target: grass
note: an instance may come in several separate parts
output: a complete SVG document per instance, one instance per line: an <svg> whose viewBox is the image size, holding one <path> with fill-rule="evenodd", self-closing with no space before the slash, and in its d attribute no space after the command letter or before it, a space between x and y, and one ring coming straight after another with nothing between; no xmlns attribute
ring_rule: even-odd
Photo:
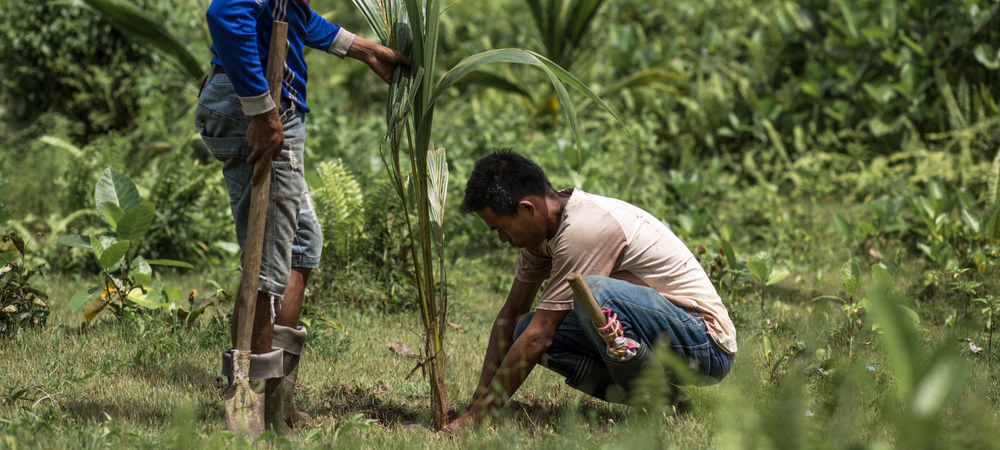
<svg viewBox="0 0 1000 450"><path fill-rule="evenodd" d="M276 446L370 448L904 448L909 399L897 394L894 370L868 329L849 321L838 304L810 301L820 294L843 295L838 269L851 254L823 218L844 210L841 202L808 203L787 199L773 211L785 222L732 239L742 257L764 248L793 269L792 277L768 289L764 315L760 316L757 288L749 285L727 302L737 324L740 350L732 373L719 385L686 389L695 402L692 413L675 417L654 408L644 411L590 399L566 387L559 377L542 368L535 371L500 416L478 428L450 436L430 433L422 425L429 423L428 386L419 369L407 378L419 359L395 354L386 345L395 340L419 350L421 327L416 309L395 310L385 304L347 305L334 299L328 281L338 276L332 269L321 274L308 297L314 315L337 321L343 328L312 330L299 378L305 383L296 400L313 418L298 431L298 443L276 442ZM88 326L80 326L81 315L68 312L65 300L83 284L52 274L46 282L54 312L48 328L22 333L0 343L0 448L197 448L229 446L236 442L223 432L222 399L216 387L219 353L228 343L228 328L221 314L210 310L192 330L172 329L156 319L163 315L136 316L121 325L108 314ZM911 305L921 314L921 347L925 354L943 344L970 370L970 379L958 396L939 413L937 436L923 443L926 448L1000 448L999 390L998 372L954 337L970 337L985 348L985 324L978 315L967 318L957 332L943 324L943 312L927 308L955 308L957 297L921 299L918 295L925 267L918 254L909 251L896 284L914 300ZM502 304L516 254L507 248L473 259L457 258L451 268L452 304L445 347L449 353L447 380L453 416L469 403L494 315ZM759 237L764 231L775 235L769 242L785 242L792 231L812 236L807 249L767 248ZM183 289L210 289L206 275L194 274L170 280ZM732 201L721 213L737 222L745 205ZM712 239L689 239L687 244L712 247ZM213 278L232 284L233 273L222 272ZM773 350L768 358L764 335L772 342ZM992 290L996 281L977 274ZM873 283L867 272L863 283Z"/></svg>

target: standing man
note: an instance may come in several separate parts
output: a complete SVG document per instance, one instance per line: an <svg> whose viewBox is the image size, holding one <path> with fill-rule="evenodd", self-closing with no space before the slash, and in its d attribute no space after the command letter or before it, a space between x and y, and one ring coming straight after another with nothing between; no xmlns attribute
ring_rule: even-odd
<svg viewBox="0 0 1000 450"><path fill-rule="evenodd" d="M359 37L325 20L308 7L308 0L213 0L207 12L208 25L213 39L211 70L201 90L195 121L204 141L215 157L222 161L239 243L244 247L250 204L250 190L264 173L260 161L273 160L271 187L258 290L256 299L237 298L235 311L239 311L241 301L256 301L251 352L250 380L265 380L265 425L281 435L291 434L288 426L301 417L293 402L298 363L307 332L297 324L305 287L312 269L318 266L322 247L322 235L304 179L303 152L305 137L306 90L307 70L303 53L304 45L341 57L350 57L364 62L384 81L389 82L397 63L411 64L401 53ZM284 64L280 105L274 105L265 76L273 20L288 22L288 54ZM223 355L223 375L232 377L232 354L228 349ZM234 314L231 331L235 346L238 318Z"/></svg>
<svg viewBox="0 0 1000 450"><path fill-rule="evenodd" d="M567 385L598 398L623 404L628 400L631 383L652 358L651 345L661 336L669 338L670 348L686 361L704 383L714 383L728 375L737 349L734 325L709 278L687 247L662 223L644 210L619 200L589 194L573 188L555 192L541 169L533 162L509 150L500 150L478 160L467 184L461 211L478 215L504 242L521 249L511 290L494 324L474 400L467 413L448 425L452 429L478 421L502 405L503 398L514 394L537 363L565 377ZM566 278L571 273L582 274L607 317L616 317L629 344L629 356L623 358L610 355L605 340L572 292ZM549 280L535 312L528 312L544 280Z"/></svg>

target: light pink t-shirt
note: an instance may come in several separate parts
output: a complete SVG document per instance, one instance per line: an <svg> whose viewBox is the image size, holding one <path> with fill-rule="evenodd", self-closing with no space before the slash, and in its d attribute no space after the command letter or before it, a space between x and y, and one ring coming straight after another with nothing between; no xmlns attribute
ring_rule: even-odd
<svg viewBox="0 0 1000 450"><path fill-rule="evenodd" d="M646 211L620 200L589 194L577 189L566 189L572 195L564 207L560 225L552 239L533 249L524 248L520 251L515 277L523 282L536 283L550 278L536 309L558 311L571 310L573 306L572 291L565 277L571 273L606 276L653 288L669 301L705 322L709 334L722 349L730 353L737 352L735 328L723 303L705 272L691 252L670 229Z"/></svg>

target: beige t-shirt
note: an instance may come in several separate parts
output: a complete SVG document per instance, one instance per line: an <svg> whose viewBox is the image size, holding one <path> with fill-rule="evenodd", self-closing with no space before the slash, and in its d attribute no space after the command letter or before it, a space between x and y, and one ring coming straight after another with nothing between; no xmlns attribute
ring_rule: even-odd
<svg viewBox="0 0 1000 450"><path fill-rule="evenodd" d="M606 276L653 288L665 299L704 321L711 337L724 350L730 353L737 352L735 328L724 305L704 270L690 251L670 229L646 211L620 200L589 194L577 189L567 189L571 196L564 208L560 225L552 239L533 249L522 248L514 277L524 282L535 283L551 278L536 309L558 311L571 310L573 306L572 290L564 278L571 273Z"/></svg>

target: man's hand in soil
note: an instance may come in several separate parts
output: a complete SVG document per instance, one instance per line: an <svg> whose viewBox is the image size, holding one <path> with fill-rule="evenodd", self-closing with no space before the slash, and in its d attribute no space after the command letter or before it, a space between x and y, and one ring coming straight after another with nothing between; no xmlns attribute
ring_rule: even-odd
<svg viewBox="0 0 1000 450"><path fill-rule="evenodd" d="M278 114L278 108L276 107L269 111L252 117L246 132L246 137L251 153L247 159L246 163L254 165L254 170L251 180L251 185L256 185L264 173L265 164L255 164L259 161L276 160L279 156L284 140L283 127Z"/></svg>
<svg viewBox="0 0 1000 450"><path fill-rule="evenodd" d="M411 61L398 51L375 43L362 37L356 37L354 42L348 51L346 56L356 59L365 63L371 68L373 72L381 78L387 83L390 83L394 71L397 64L411 65Z"/></svg>

